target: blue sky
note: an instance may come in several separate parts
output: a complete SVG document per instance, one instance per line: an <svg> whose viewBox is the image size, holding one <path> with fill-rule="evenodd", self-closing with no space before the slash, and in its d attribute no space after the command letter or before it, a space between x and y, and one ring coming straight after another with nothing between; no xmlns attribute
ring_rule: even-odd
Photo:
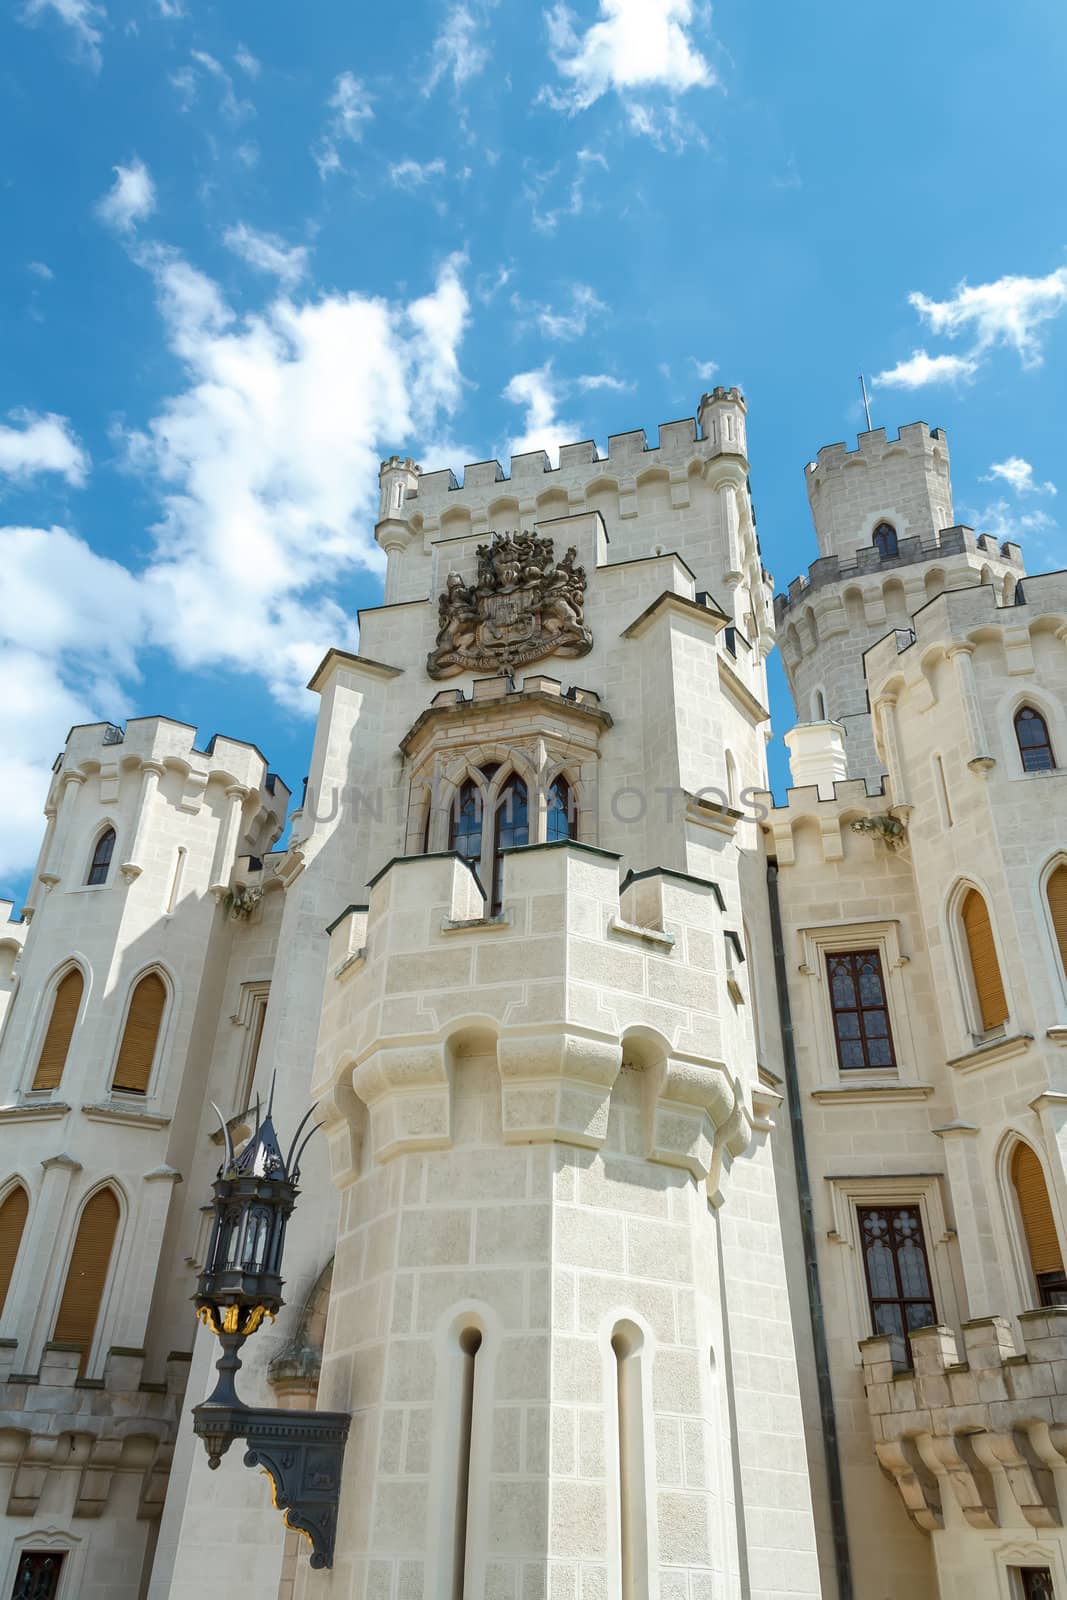
<svg viewBox="0 0 1067 1600"><path fill-rule="evenodd" d="M328 643L354 644L354 610L378 598L381 566L372 539L378 458L400 449L432 469L690 416L711 382L739 383L748 395L754 495L765 559L781 588L815 556L801 469L823 443L853 437L862 423L856 373L869 373L876 425L923 419L949 429L958 519L1023 542L1032 571L1067 564L1059 522L1067 334L1067 10L1043 0L1017 0L1010 17L986 0L942 0L928 8L718 0L575 0L574 9L456 0L387 7L210 5L201 0L5 0L0 25L0 593L1 890L21 894L39 837L48 770L71 722L158 712L256 742L294 789L306 770L315 701L300 687ZM775 708L779 732L790 718L779 680Z"/></svg>

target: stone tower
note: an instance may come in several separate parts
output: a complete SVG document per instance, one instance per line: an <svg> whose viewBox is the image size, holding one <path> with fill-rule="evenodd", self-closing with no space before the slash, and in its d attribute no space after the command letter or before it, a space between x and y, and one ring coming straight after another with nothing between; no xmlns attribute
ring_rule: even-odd
<svg viewBox="0 0 1067 1600"><path fill-rule="evenodd" d="M771 1600L787 1558L793 1594L820 1593L770 1127L777 1094L757 1055L751 953L766 943L758 833L740 799L765 774L765 660L774 626L748 498L743 399L726 389L703 400L699 420L611 438L604 458L590 445L564 446L554 471L542 453L425 475L388 508L378 535L392 552L386 607L362 612L359 657L332 651L313 681L323 700L316 784L342 796L338 816L313 826L301 849L341 840L353 866L348 896L335 892L314 1083L341 1209L318 1404L353 1412L333 1571L305 1574L303 1594L348 1600L390 1593L431 1600L683 1594Z"/></svg>
<svg viewBox="0 0 1067 1600"><path fill-rule="evenodd" d="M900 428L897 439L887 439L884 427L862 434L853 452L840 443L822 448L805 474L820 556L775 604L783 660L800 724L838 724L796 736L806 755L805 771L820 769L827 778L840 775L842 741L847 776L878 781L884 771L865 698L862 660L864 652L891 629L910 629L916 611L943 590L988 582L1009 602L1022 571L1020 548L952 524L952 495L947 441L942 430L917 422Z"/></svg>

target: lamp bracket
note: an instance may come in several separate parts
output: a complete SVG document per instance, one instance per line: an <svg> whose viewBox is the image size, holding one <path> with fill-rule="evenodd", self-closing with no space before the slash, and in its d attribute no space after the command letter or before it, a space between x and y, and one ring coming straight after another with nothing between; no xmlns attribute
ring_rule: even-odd
<svg viewBox="0 0 1067 1600"><path fill-rule="evenodd" d="M284 1513L286 1525L305 1535L311 1547L310 1566L317 1569L332 1567L342 1466L350 1421L349 1414L319 1411L305 1412L205 1403L193 1408L194 1432L204 1439L214 1466L236 1438L246 1440L245 1466L259 1466L270 1479L274 1505Z"/></svg>

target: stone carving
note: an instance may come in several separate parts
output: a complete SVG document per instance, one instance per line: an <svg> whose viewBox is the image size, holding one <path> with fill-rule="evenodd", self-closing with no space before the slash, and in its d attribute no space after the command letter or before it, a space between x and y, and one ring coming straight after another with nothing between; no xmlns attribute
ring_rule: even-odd
<svg viewBox="0 0 1067 1600"><path fill-rule="evenodd" d="M903 820L886 813L853 820L850 825L853 831L871 834L881 838L889 850L902 849L907 842L907 830Z"/></svg>
<svg viewBox="0 0 1067 1600"><path fill-rule="evenodd" d="M551 539L526 534L493 533L491 543L478 546L477 582L468 586L457 573L450 573L439 599L439 628L436 644L427 659L427 672L437 680L469 669L497 673L555 654L579 658L592 648L592 635L583 620L586 571L575 563L576 549L571 547L557 564Z"/></svg>

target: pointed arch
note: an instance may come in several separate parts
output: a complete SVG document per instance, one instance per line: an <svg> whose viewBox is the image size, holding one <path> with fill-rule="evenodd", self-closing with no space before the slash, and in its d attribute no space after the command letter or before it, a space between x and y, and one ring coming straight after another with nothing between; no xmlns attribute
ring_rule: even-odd
<svg viewBox="0 0 1067 1600"><path fill-rule="evenodd" d="M89 1196L81 1210L63 1290L52 1334L53 1341L76 1345L81 1349L80 1372L84 1373L91 1352L107 1284L121 1217L121 1208L115 1190L107 1183Z"/></svg>
<svg viewBox="0 0 1067 1600"><path fill-rule="evenodd" d="M111 1089L144 1095L147 1091L156 1057L169 995L168 985L159 969L152 968L137 979L131 991L111 1085Z"/></svg>
<svg viewBox="0 0 1067 1600"><path fill-rule="evenodd" d="M109 822L97 835L90 860L85 882L87 886L103 886L107 881L116 841L116 830Z"/></svg>
<svg viewBox="0 0 1067 1600"><path fill-rule="evenodd" d="M990 913L984 896L972 885L963 886L958 903L958 914L968 961L974 1001L981 1032L989 1032L1004 1025L1008 1019L1009 1011Z"/></svg>
<svg viewBox="0 0 1067 1600"><path fill-rule="evenodd" d="M1055 770L1056 766L1047 720L1040 710L1029 703L1023 703L1014 714L1013 723L1020 760L1024 772L1042 772Z"/></svg>
<svg viewBox="0 0 1067 1600"><path fill-rule="evenodd" d="M1037 1154L1029 1144L1019 1139L1011 1152L1009 1169L1020 1221L1040 1306L1067 1305L1067 1276L1064 1272L1063 1255L1042 1164Z"/></svg>
<svg viewBox="0 0 1067 1600"><path fill-rule="evenodd" d="M577 837L577 807L573 788L564 774L559 772L550 784L547 793L546 820L546 841L550 842Z"/></svg>
<svg viewBox="0 0 1067 1600"><path fill-rule="evenodd" d="M1060 857L1052 866L1045 879L1044 894L1063 976L1067 980L1067 858Z"/></svg>
<svg viewBox="0 0 1067 1600"><path fill-rule="evenodd" d="M30 1087L34 1091L52 1091L60 1085L70 1046L85 994L85 985L83 973L77 964L70 964L59 978L52 991L48 1022L43 1037Z"/></svg>
<svg viewBox="0 0 1067 1600"><path fill-rule="evenodd" d="M492 793L494 801L493 814L491 914L496 915L502 908L504 862L502 853L507 849L529 844L529 793L526 783L517 772L510 771L502 783L494 784Z"/></svg>
<svg viewBox="0 0 1067 1600"><path fill-rule="evenodd" d="M29 1212L29 1197L27 1189L21 1182L16 1182L8 1191L0 1205L0 1314L2 1314L10 1287Z"/></svg>
<svg viewBox="0 0 1067 1600"><path fill-rule="evenodd" d="M898 534L895 527L889 521L882 521L874 529L872 540L873 545L883 559L896 557L899 552Z"/></svg>

